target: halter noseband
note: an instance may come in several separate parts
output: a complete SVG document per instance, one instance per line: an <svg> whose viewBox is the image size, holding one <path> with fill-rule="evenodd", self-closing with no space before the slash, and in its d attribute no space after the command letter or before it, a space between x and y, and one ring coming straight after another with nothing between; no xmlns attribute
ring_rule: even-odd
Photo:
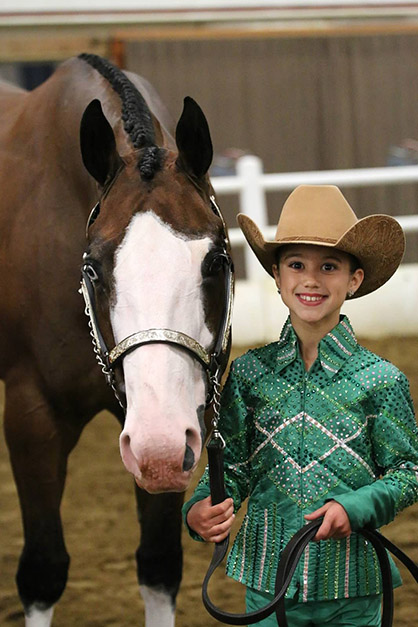
<svg viewBox="0 0 418 627"><path fill-rule="evenodd" d="M89 266L84 262L81 271L81 284L80 293L84 296L85 306L85 312L89 319L90 333L96 358L108 383L112 388L120 405L125 409L125 403L116 385L115 372L115 367L119 364L126 354L139 347L147 344L168 343L186 351L203 366L208 379L209 389L206 405L216 402L222 373L230 342L232 317L234 274L232 260L228 252L228 242L226 228L223 217L214 197L210 197L212 210L222 220L223 228L223 247L221 255L225 265L225 294L226 300L222 320L212 352L207 351L199 342L186 334L175 330L160 328L153 328L137 332L125 338L109 351L99 327L96 312L95 292L92 280L88 274ZM98 215L101 205L97 203L90 214L87 224L87 231ZM84 253L83 261L87 258Z"/></svg>

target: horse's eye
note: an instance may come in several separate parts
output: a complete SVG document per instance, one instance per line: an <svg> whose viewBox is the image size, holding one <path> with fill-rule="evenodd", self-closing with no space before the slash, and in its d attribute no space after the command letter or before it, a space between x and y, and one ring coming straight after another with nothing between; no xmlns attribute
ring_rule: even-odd
<svg viewBox="0 0 418 627"><path fill-rule="evenodd" d="M210 274L213 275L218 273L223 267L225 263L225 255L221 253L222 254L218 254L214 255L210 262L208 269Z"/></svg>
<svg viewBox="0 0 418 627"><path fill-rule="evenodd" d="M95 269L92 265L88 264L84 264L84 271L88 276L91 281L94 282L98 281L99 277Z"/></svg>

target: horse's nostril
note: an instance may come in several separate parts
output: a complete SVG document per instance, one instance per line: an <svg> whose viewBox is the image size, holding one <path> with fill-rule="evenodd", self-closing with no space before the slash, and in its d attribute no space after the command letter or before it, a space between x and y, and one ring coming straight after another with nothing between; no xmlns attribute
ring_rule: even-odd
<svg viewBox="0 0 418 627"><path fill-rule="evenodd" d="M191 470L194 464L195 458L193 451L190 446L186 443L185 450L185 454L183 462L183 471L187 471Z"/></svg>
<svg viewBox="0 0 418 627"><path fill-rule="evenodd" d="M196 438L198 438L197 433L191 429L186 429L186 438L185 453L183 463L183 470L184 472L188 471L192 469L195 463L195 455L192 448L197 446Z"/></svg>
<svg viewBox="0 0 418 627"><path fill-rule="evenodd" d="M130 436L127 434L122 434L120 437L120 443L121 449L129 448L130 446Z"/></svg>

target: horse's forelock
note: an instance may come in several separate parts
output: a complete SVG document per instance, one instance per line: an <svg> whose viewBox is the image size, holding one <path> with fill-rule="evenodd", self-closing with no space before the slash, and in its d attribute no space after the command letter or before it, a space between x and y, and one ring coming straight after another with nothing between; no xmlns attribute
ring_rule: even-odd
<svg viewBox="0 0 418 627"><path fill-rule="evenodd" d="M147 180L151 180L154 176L157 171L161 169L164 160L165 150L162 149L156 146L147 147L142 153L138 163L138 168L142 179Z"/></svg>

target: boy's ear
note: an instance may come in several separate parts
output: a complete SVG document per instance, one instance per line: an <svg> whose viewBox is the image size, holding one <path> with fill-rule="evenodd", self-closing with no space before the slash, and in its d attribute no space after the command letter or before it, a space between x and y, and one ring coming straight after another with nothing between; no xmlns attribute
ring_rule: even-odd
<svg viewBox="0 0 418 627"><path fill-rule="evenodd" d="M364 279L364 270L361 268L357 268L353 274L351 280L351 290L355 293L360 287Z"/></svg>
<svg viewBox="0 0 418 627"><path fill-rule="evenodd" d="M279 270L277 264L273 264L272 269L273 274L277 287L280 288L280 284L279 286L280 281Z"/></svg>

